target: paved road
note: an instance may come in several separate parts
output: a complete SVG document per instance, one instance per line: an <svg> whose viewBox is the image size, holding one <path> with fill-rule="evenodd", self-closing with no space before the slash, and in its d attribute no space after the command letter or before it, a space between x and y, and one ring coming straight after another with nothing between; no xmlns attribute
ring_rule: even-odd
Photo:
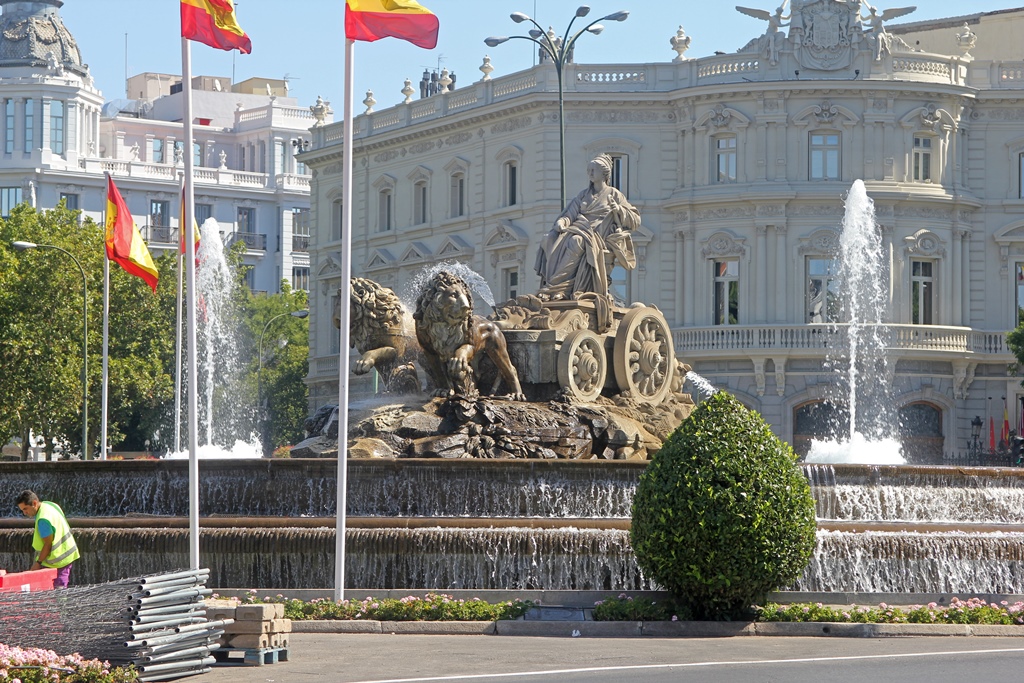
<svg viewBox="0 0 1024 683"><path fill-rule="evenodd" d="M939 637L867 639L849 638L750 637L712 639L600 638L559 638L484 636L336 634L292 634L290 661L262 667L218 667L194 681L200 683L408 683L434 681L471 681L475 683L573 683L637 681L644 683L818 683L825 681L927 683L974 681L1020 681L1024 670L1024 641L1020 638Z"/></svg>

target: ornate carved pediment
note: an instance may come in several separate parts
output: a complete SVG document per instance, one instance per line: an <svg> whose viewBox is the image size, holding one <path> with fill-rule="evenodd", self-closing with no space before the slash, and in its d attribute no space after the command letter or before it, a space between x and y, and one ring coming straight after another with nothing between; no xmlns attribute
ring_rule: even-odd
<svg viewBox="0 0 1024 683"><path fill-rule="evenodd" d="M835 230L827 228L823 228L816 231L806 238L801 240L799 251L801 255L828 255L833 256L838 254L840 249L839 238L839 233Z"/></svg>
<svg viewBox="0 0 1024 683"><path fill-rule="evenodd" d="M431 250L424 243L416 241L410 244L399 259L402 264L405 264L421 262L432 256Z"/></svg>
<svg viewBox="0 0 1024 683"><path fill-rule="evenodd" d="M394 256L387 249L375 249L371 254L371 256L366 265L366 270L373 270L390 267L394 264L395 260Z"/></svg>
<svg viewBox="0 0 1024 683"><path fill-rule="evenodd" d="M939 258L945 255L945 249L942 242L936 234L928 230L921 230L911 236L905 238L907 252L909 255L935 258Z"/></svg>
<svg viewBox="0 0 1024 683"><path fill-rule="evenodd" d="M702 250L702 257L707 258L730 257L742 257L746 255L746 248L744 245L745 240L737 238L729 233L721 230L713 235L704 242L705 246Z"/></svg>
<svg viewBox="0 0 1024 683"><path fill-rule="evenodd" d="M472 254L473 248L468 242L458 235L453 235L447 237L440 248L437 252L438 257L446 258L467 257Z"/></svg>
<svg viewBox="0 0 1024 683"><path fill-rule="evenodd" d="M485 244L488 249L525 245L528 243L528 237L525 232L509 221L502 220L497 223L494 229L487 237Z"/></svg>

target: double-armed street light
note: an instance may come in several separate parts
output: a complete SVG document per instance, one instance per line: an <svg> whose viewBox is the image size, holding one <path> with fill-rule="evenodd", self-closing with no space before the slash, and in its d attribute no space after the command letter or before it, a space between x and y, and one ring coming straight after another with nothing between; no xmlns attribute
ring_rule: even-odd
<svg viewBox="0 0 1024 683"><path fill-rule="evenodd" d="M586 17L590 11L590 6L579 6L568 25L563 38L558 38L552 33L545 33L536 20L521 12L514 12L510 16L515 23L529 22L535 26L526 36L509 36L489 37L483 42L491 48L513 39L523 39L537 44L552 61L556 71L558 90L559 122L560 196L562 208L566 203L565 176L565 136L563 75L564 65L569 61L575 41L584 33L599 34L605 29L599 22L604 21L626 21L629 11L618 11L595 20L573 34L570 33L576 19Z"/></svg>
<svg viewBox="0 0 1024 683"><path fill-rule="evenodd" d="M62 252L72 259L80 270L83 280L83 332L82 355L82 383L83 387L82 400L83 423L82 432L82 453L83 459L90 459L88 444L88 353L87 349L88 329L87 320L88 306L87 277L84 269L76 257L65 249L51 245L40 244L24 241L14 241L11 246L18 251L24 251L32 249L51 249Z"/></svg>
<svg viewBox="0 0 1024 683"><path fill-rule="evenodd" d="M262 404L262 387L261 376L263 364L263 355L262 350L264 337L266 332L273 322L283 317L290 316L296 318L303 319L308 317L309 312L306 308L302 310L292 311L279 314L267 321L261 333L258 346L257 400L257 412L258 420L262 429L265 419Z"/></svg>

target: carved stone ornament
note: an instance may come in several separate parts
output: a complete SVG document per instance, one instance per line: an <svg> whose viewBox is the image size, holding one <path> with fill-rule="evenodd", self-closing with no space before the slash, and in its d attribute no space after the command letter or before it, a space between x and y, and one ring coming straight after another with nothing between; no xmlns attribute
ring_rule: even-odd
<svg viewBox="0 0 1024 683"><path fill-rule="evenodd" d="M734 256L745 256L746 250L741 240L739 240L726 233L719 232L708 239L702 251L703 258Z"/></svg>
<svg viewBox="0 0 1024 683"><path fill-rule="evenodd" d="M839 253L840 248L839 235L836 231L829 229L822 229L813 233L800 248L800 254L829 255L835 255Z"/></svg>
<svg viewBox="0 0 1024 683"><path fill-rule="evenodd" d="M861 4L836 0L817 0L811 2L793 3L789 37L793 41L796 57L803 68L825 71L834 71L851 66L854 54L853 44L863 39L860 12Z"/></svg>
<svg viewBox="0 0 1024 683"><path fill-rule="evenodd" d="M722 105L720 104L713 108L713 112L708 121L716 128L722 128L728 126L732 117L731 113Z"/></svg>
<svg viewBox="0 0 1024 683"><path fill-rule="evenodd" d="M673 50L677 53L677 57L673 61L675 64L686 60L685 53L689 48L692 41L691 37L686 35L683 26L680 25L675 35L669 40Z"/></svg>
<svg viewBox="0 0 1024 683"><path fill-rule="evenodd" d="M937 125L941 122L941 117L938 112L937 107L933 104L929 104L922 107L920 114L921 123L922 127L932 130L935 130Z"/></svg>
<svg viewBox="0 0 1024 683"><path fill-rule="evenodd" d="M975 47L977 43L977 35L970 29L969 25L966 21L962 28L957 32L956 36L957 44L963 53L962 57L965 59L972 59L969 51Z"/></svg>
<svg viewBox="0 0 1024 683"><path fill-rule="evenodd" d="M916 234L905 239L908 253L915 256L933 257L937 258L945 255L945 250L939 238L933 233L929 231L921 231Z"/></svg>
<svg viewBox="0 0 1024 683"><path fill-rule="evenodd" d="M834 124L839 112L838 108L832 104L830 100L824 100L822 103L814 108L814 115L820 124L829 125Z"/></svg>

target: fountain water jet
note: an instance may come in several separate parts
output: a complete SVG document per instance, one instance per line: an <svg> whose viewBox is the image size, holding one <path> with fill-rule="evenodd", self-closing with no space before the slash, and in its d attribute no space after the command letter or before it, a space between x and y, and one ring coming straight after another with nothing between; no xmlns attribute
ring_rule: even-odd
<svg viewBox="0 0 1024 683"><path fill-rule="evenodd" d="M845 364L846 396L835 402L847 405L849 416L847 438L843 439L838 424L833 440L813 440L806 462L814 463L904 464L900 443L893 435L899 433L888 381L885 315L887 299L885 285L887 281L883 249L871 199L862 180L856 180L847 196L840 240L839 271L838 283L845 303L848 345L843 355L828 359L836 369Z"/></svg>
<svg viewBox="0 0 1024 683"><path fill-rule="evenodd" d="M258 437L254 433L245 438L238 438L247 419L240 412L240 405L228 397L244 395L239 384L241 380L236 331L230 328L231 317L230 305L235 277L227 261L218 222L211 218L202 225L199 257L202 265L196 269L197 314L201 336L197 341L198 376L195 380L202 399L199 409L200 434L205 430L205 443L198 446L198 457L206 459L217 458L258 458L263 454ZM187 450L163 456L172 459L189 458Z"/></svg>

